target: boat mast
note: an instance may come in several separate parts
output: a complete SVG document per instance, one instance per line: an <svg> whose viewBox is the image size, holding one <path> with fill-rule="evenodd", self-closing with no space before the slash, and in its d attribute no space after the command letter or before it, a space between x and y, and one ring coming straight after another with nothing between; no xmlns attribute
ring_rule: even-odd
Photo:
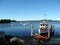
<svg viewBox="0 0 60 45"><path fill-rule="evenodd" d="M45 22L46 20L46 12L45 14Z"/></svg>
<svg viewBox="0 0 60 45"><path fill-rule="evenodd" d="M44 18L43 22L46 23L46 12L44 16L45 20Z"/></svg>

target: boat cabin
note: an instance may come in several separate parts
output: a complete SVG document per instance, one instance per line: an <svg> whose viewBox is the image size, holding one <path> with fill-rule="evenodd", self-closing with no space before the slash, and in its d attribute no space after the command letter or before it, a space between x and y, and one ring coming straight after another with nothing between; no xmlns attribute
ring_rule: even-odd
<svg viewBox="0 0 60 45"><path fill-rule="evenodd" d="M40 23L42 24L39 24L39 27L38 32L41 33L47 33L48 31L48 29L49 25L44 23Z"/></svg>

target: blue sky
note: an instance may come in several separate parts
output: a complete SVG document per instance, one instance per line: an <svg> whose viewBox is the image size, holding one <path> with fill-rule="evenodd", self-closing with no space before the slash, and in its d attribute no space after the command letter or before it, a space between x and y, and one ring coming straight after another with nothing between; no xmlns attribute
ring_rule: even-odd
<svg viewBox="0 0 60 45"><path fill-rule="evenodd" d="M0 19L8 19L21 20L39 20L44 19L45 13L47 18L47 19L58 20L60 20L60 0L0 0Z"/></svg>

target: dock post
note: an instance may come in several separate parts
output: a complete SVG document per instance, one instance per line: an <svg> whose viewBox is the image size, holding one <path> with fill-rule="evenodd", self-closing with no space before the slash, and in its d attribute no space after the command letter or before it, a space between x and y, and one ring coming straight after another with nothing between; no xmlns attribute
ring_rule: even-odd
<svg viewBox="0 0 60 45"><path fill-rule="evenodd" d="M31 36L33 36L33 24L31 24Z"/></svg>
<svg viewBox="0 0 60 45"><path fill-rule="evenodd" d="M50 38L50 26L48 26L48 38Z"/></svg>

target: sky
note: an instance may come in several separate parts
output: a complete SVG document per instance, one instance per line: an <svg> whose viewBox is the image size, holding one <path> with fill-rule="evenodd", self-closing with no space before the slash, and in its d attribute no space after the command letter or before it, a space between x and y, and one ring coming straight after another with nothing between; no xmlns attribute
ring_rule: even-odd
<svg viewBox="0 0 60 45"><path fill-rule="evenodd" d="M45 18L45 13L46 15L46 19L59 20L60 20L60 0L0 0L0 19L6 19L19 20L41 20Z"/></svg>

